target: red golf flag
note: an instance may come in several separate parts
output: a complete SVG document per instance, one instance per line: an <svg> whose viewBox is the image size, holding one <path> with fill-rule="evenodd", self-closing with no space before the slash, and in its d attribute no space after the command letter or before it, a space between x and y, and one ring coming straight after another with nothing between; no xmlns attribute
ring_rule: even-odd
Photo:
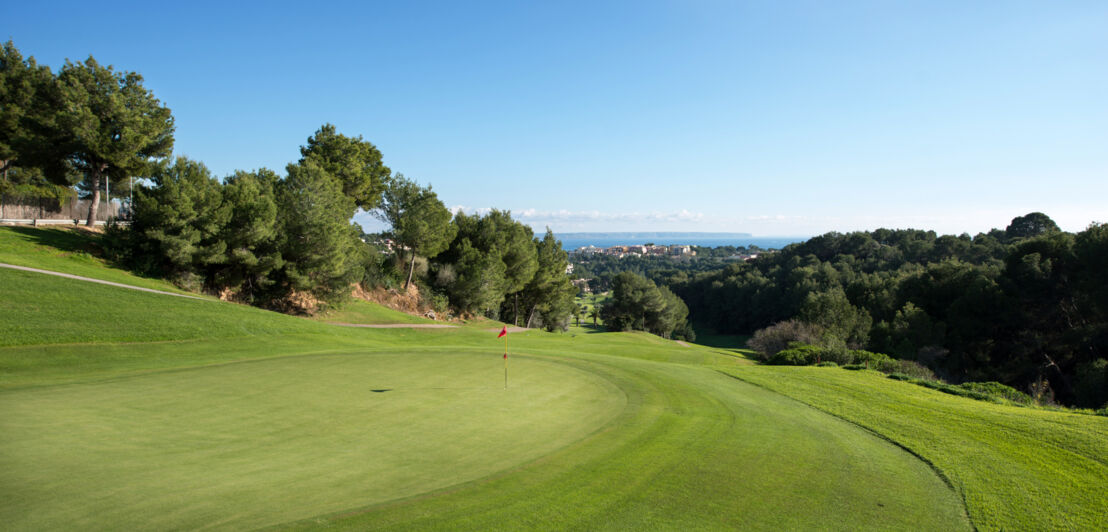
<svg viewBox="0 0 1108 532"><path fill-rule="evenodd" d="M505 336L507 333L506 325L498 335L498 338Z"/></svg>

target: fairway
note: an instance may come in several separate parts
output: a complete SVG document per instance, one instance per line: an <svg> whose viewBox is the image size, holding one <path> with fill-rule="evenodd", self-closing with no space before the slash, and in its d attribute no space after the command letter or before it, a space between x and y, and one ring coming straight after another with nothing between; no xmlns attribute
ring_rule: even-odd
<svg viewBox="0 0 1108 532"><path fill-rule="evenodd" d="M622 410L626 397L609 382L563 364L535 359L512 360L514 377L508 390L503 388L502 361L497 355L438 353L357 353L282 358L175 371L94 384L57 386L0 394L0 470L5 478L0 494L0 522L18 529L245 528L263 526L425 492L482 477L543 455L587 436Z"/></svg>

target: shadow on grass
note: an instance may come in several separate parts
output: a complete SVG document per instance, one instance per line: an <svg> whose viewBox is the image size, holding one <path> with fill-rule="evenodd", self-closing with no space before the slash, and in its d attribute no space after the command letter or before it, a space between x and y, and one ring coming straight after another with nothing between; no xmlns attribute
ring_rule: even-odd
<svg viewBox="0 0 1108 532"><path fill-rule="evenodd" d="M693 327L696 334L696 343L701 345L725 350L739 354L749 354L750 350L745 346L750 337L749 335L738 335L720 334L710 327L700 323L694 323Z"/></svg>
<svg viewBox="0 0 1108 532"><path fill-rule="evenodd" d="M594 334L599 333L608 332L607 329L602 326L596 326L589 324L582 323L581 325L575 325L570 328L570 332L576 334Z"/></svg>
<svg viewBox="0 0 1108 532"><path fill-rule="evenodd" d="M126 271L138 277L154 280L168 280L154 274L138 271L119 261L112 258L105 251L104 235L98 231L89 230L82 226L46 227L20 226L9 226L8 229L30 243L38 246L52 248L64 257L72 255L84 255L102 260L108 265L114 268Z"/></svg>
<svg viewBox="0 0 1108 532"><path fill-rule="evenodd" d="M103 255L100 243L100 235L95 232L78 229L42 228L23 226L11 226L11 231L20 235L30 242L40 246L51 247L66 253L87 253L98 257Z"/></svg>

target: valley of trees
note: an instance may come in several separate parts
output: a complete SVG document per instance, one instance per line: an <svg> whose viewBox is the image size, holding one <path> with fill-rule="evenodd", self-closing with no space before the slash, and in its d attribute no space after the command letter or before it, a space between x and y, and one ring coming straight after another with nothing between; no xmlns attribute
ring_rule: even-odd
<svg viewBox="0 0 1108 532"><path fill-rule="evenodd" d="M748 262L732 264L718 271L671 279L670 288L687 302L692 317L721 332L779 337L829 349L866 349L921 363L949 382L997 381L1029 392L1035 399L1093 408L1103 407L1108 400L1108 225L1094 224L1076 234L1063 232L1043 213L1032 213L1014 219L1005 230L995 229L986 234L953 236L918 230L881 230L845 234L829 233Z"/></svg>
<svg viewBox="0 0 1108 532"><path fill-rule="evenodd" d="M402 289L417 284L421 299L441 313L487 316L530 327L565 329L574 308L574 289L566 275L567 255L549 231L541 239L507 212L494 210L483 216L452 214L432 190L393 172L384 164L381 152L364 138L345 136L326 123L300 147L300 159L286 167L284 176L265 168L217 178L201 162L182 157L172 158L174 123L170 110L143 86L142 76L101 65L91 57L83 63L68 62L56 73L23 56L9 40L0 57L0 193L20 199L66 201L75 186L92 200L87 223L92 225L108 180L138 179L128 223L110 225L102 242L114 261L142 274L167 278L184 287L267 308L290 312L314 311L346 300L354 284ZM392 226L386 234L369 237L351 220L359 209L372 212Z"/></svg>

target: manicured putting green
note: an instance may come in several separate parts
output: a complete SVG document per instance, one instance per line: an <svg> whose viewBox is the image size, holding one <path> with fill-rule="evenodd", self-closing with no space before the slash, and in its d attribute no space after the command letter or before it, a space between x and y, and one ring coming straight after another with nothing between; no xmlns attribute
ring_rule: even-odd
<svg viewBox="0 0 1108 532"><path fill-rule="evenodd" d="M554 361L520 357L512 360L510 387L504 390L502 358L492 354L394 352L390 353L291 357L164 372L97 383L14 390L0 394L0 475L0 520L7 529L190 529L216 526L237 529L270 525L416 494L487 476L549 453L588 436L623 410L626 397L612 384L592 374Z"/></svg>

